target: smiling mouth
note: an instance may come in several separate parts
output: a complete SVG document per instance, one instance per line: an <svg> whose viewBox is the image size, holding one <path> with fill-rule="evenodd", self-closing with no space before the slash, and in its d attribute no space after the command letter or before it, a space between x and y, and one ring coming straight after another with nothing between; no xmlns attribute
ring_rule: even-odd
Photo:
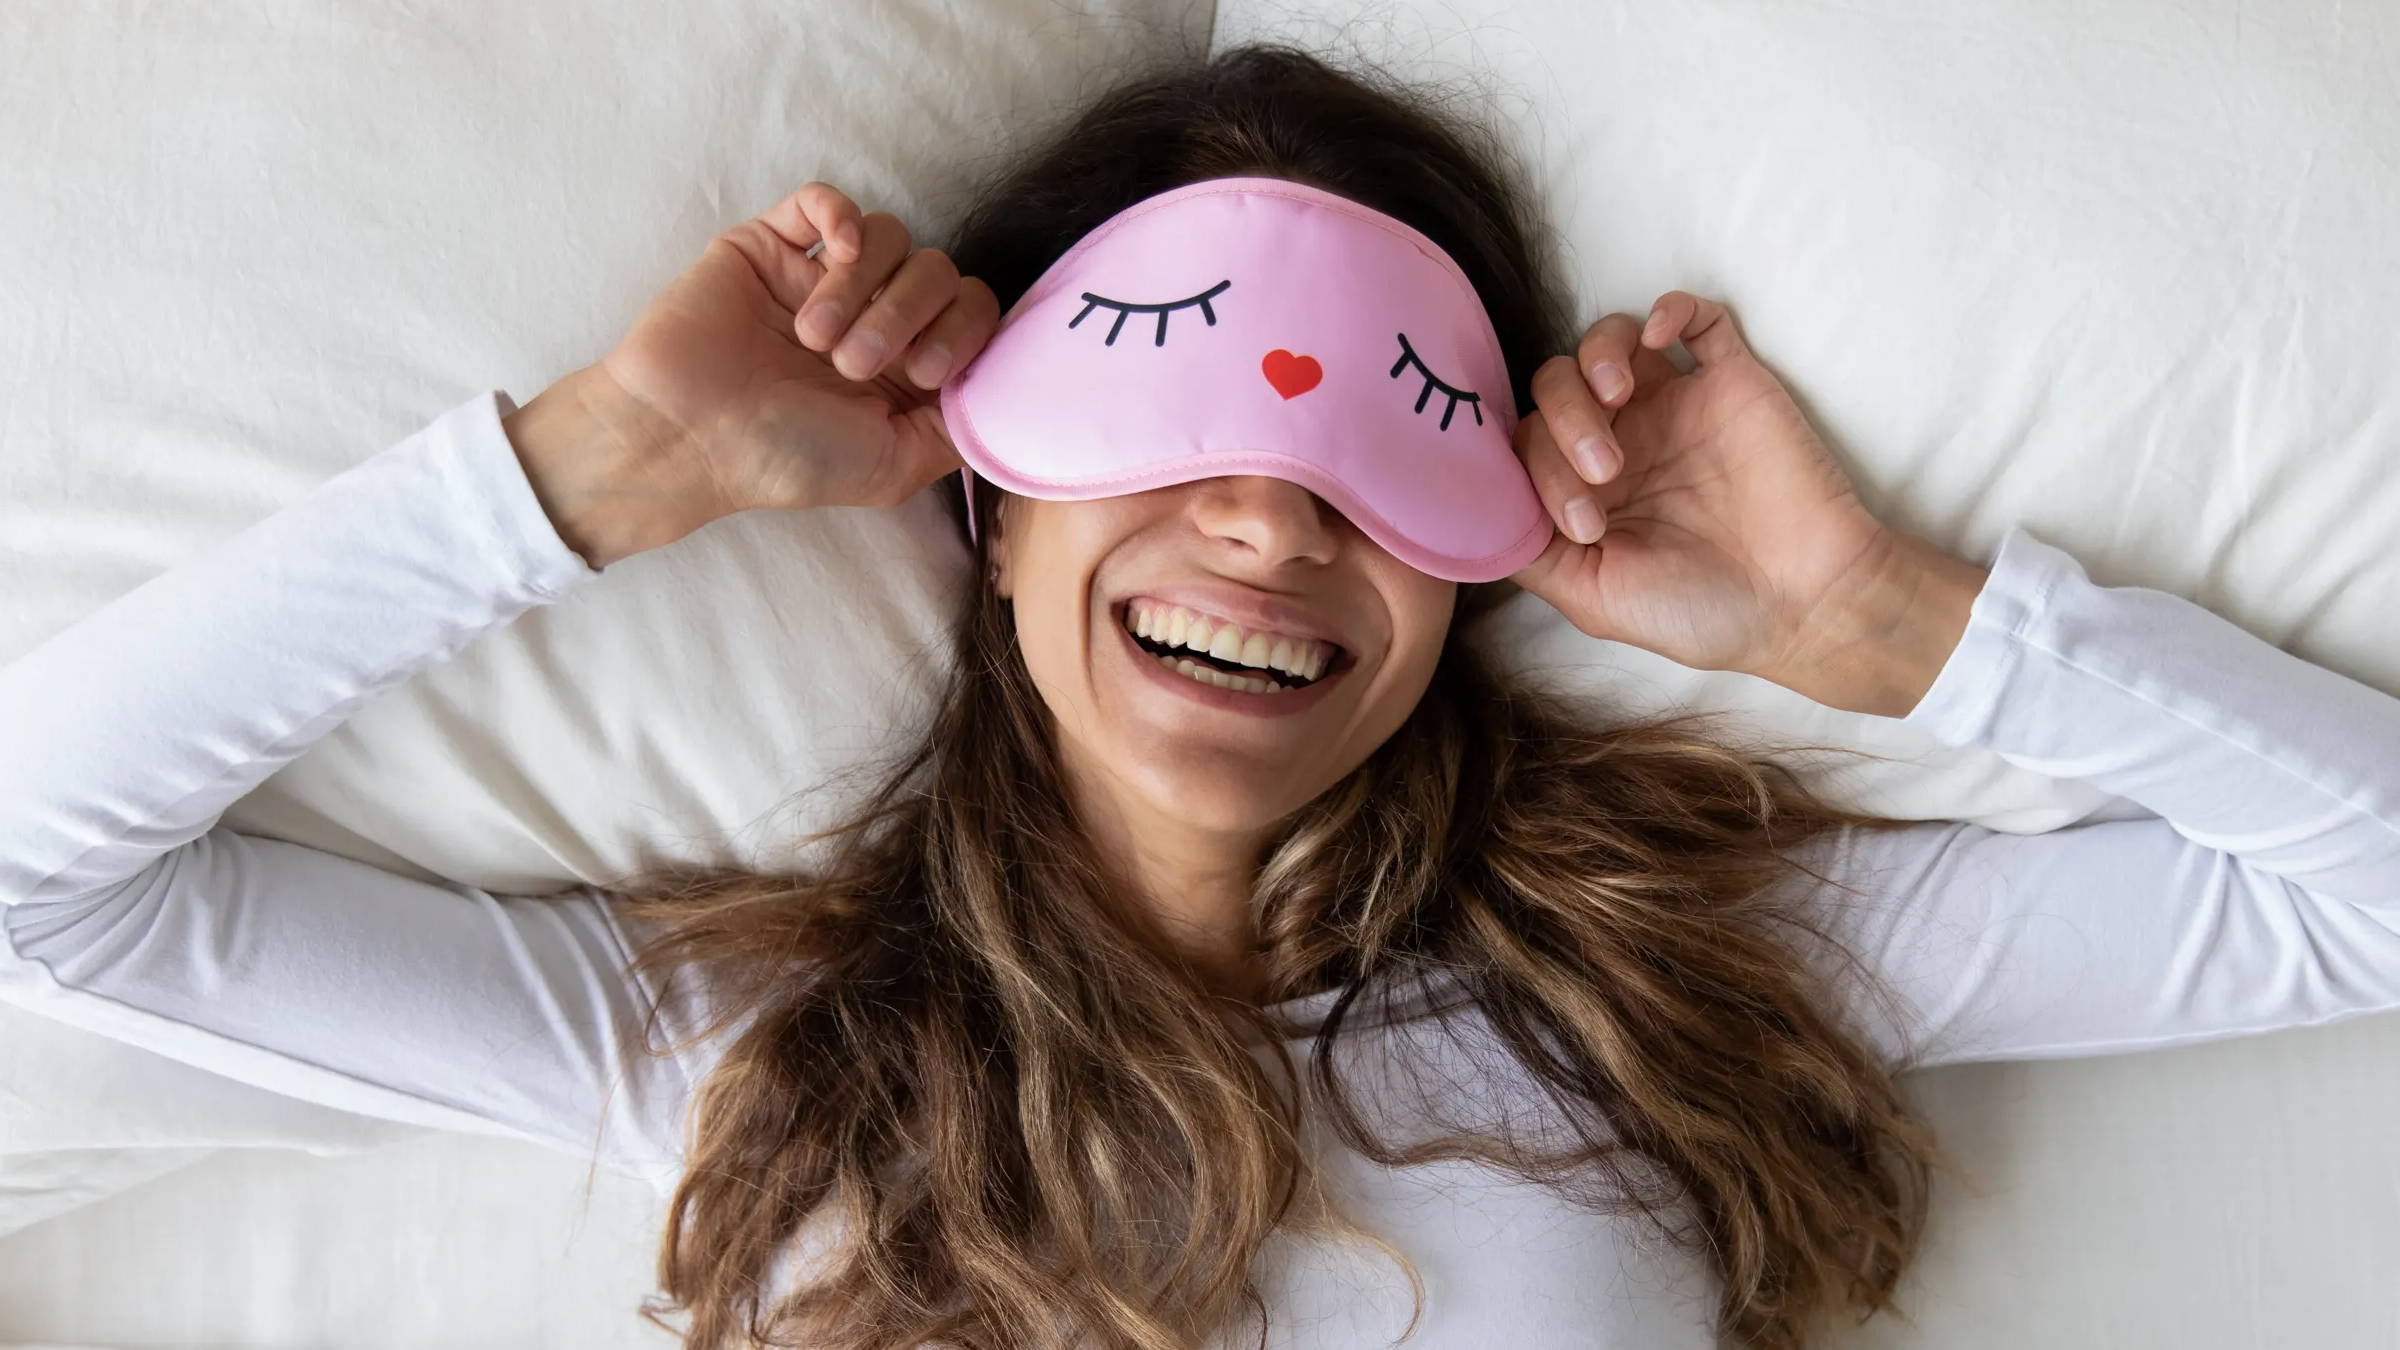
<svg viewBox="0 0 2400 1350"><path fill-rule="evenodd" d="M1349 666L1349 651L1330 641L1285 638L1275 634L1250 634L1234 628L1234 641L1212 641L1215 627L1230 627L1220 620L1195 632L1183 632L1183 625L1169 625L1154 609L1138 614L1129 602L1117 618L1134 644L1174 672L1207 685L1256 694L1277 694L1311 686ZM1182 614L1208 625L1213 621L1181 609Z"/></svg>

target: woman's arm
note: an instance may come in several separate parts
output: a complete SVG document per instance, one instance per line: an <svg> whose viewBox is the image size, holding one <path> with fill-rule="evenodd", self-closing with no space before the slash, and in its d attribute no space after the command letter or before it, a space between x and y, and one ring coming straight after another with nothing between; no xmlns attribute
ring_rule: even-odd
<svg viewBox="0 0 2400 1350"><path fill-rule="evenodd" d="M743 509L895 504L957 469L931 390L989 338L999 313L989 288L912 242L900 221L815 181L712 239L608 353L519 409L505 395L479 396L208 553L140 586L0 671L0 996L268 1088L391 1119L528 1136L664 1173L681 1147L676 1121L690 1086L679 1064L640 1053L641 998L619 971L633 941L600 896L500 897L463 885L427 886L316 850L212 828L227 806L375 696L533 606L558 601L611 562ZM704 994L681 980L662 1021L680 1039Z"/></svg>
<svg viewBox="0 0 2400 1350"><path fill-rule="evenodd" d="M1834 953L1818 951L1835 990L1896 1066L1914 1067L1983 1060L2073 1057L2205 1041L2400 1008L2400 700L2283 651L2186 599L2150 588L2097 586L2068 553L2013 528L2003 540L1953 649L1902 720L1951 745L1980 745L2039 773L2082 779L2149 809L2159 818L2091 822L2030 836L1947 822L1830 835L1803 852L1809 864L1865 894L1823 893L1829 929L1902 998L1897 1025ZM1822 675L1817 689L1905 691L1913 657L1899 655L1881 672L1860 652L1850 682ZM1895 644L1903 653L1938 642L1949 622L1935 601Z"/></svg>
<svg viewBox="0 0 2400 1350"><path fill-rule="evenodd" d="M562 529L605 539L616 525L595 516L548 517L540 497L608 499L602 484L543 473L544 455L584 469L639 460L597 425L550 419L529 464L505 434L506 394L473 398L265 520L119 598L0 670L0 997L259 1086L361 1113L427 1125L530 1137L644 1172L664 1171L678 1147L673 1121L689 1085L677 1063L640 1052L641 998L619 973L631 940L596 894L503 898L466 885L430 886L331 854L213 826L226 807L377 695L534 606L556 602L598 573L561 539ZM665 1031L682 1034L670 1006Z"/></svg>
<svg viewBox="0 0 2400 1350"><path fill-rule="evenodd" d="M1844 708L1897 717L1952 745L1980 745L2036 772L2084 779L2153 811L2159 819L2095 822L2028 837L1953 823L1843 832L1802 851L1801 862L1869 894L1853 901L1801 874L1792 883L1823 899L1832 935L1900 989L1890 1016L1839 955L1801 937L1854 1021L1897 1064L2095 1054L2243 1034L2400 1006L2400 700L2285 653L2189 601L2151 589L2097 587L2069 555L2014 529L1987 572L1880 523L1785 388L1755 357L1723 303L1671 290L1642 318L1608 314L1589 327L1574 357L1554 356L1531 379L1540 414L1520 421L1517 448L1563 531L1583 499L1605 512L1605 533L1560 534L1516 579L1591 636L1634 644L1694 668L1741 670ZM1694 359L1686 372L1663 355L1679 341Z"/></svg>

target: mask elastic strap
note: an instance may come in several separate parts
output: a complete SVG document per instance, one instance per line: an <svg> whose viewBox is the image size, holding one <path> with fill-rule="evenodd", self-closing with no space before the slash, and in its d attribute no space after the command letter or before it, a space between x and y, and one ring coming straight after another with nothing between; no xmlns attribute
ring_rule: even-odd
<svg viewBox="0 0 2400 1350"><path fill-rule="evenodd" d="M978 536L974 505L974 478L971 469L962 467L961 474L965 497L967 521L971 544L978 542Z"/></svg>

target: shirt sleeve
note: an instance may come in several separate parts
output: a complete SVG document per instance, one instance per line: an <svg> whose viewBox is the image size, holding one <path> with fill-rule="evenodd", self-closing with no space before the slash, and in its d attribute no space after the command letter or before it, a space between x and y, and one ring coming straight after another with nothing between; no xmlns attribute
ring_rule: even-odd
<svg viewBox="0 0 2400 1350"><path fill-rule="evenodd" d="M227 807L374 697L533 606L553 602L599 572L563 543L538 501L499 419L516 405L495 390L466 402L263 521L128 592L0 670L0 997L60 1020L276 1092L387 1120L534 1140L658 1181L675 1171L681 1107L692 1087L681 1059L647 1054L641 1027L654 992L624 974L635 934L590 887L536 898L424 883L324 851L213 827ZM667 1005L660 1040L686 1034L679 1008Z"/></svg>
<svg viewBox="0 0 2400 1350"><path fill-rule="evenodd" d="M1979 745L2037 773L2086 780L2150 813L2020 836L1953 821L1833 832L1799 850L1811 866L1859 892L1820 891L1814 920L1866 967L1816 945L1836 1000L1895 1071L1964 1062L2095 1056L2325 1023L2400 1007L2400 699L2285 652L2188 600L2150 588L2097 586L2072 556L2015 528L2004 537L1961 641L1906 722L1953 746ZM1862 974L1889 984L1891 1002L1860 984Z"/></svg>

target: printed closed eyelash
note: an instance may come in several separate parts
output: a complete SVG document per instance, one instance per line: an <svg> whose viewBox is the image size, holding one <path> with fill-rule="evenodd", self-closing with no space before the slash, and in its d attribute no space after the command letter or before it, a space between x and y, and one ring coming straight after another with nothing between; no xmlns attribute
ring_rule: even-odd
<svg viewBox="0 0 2400 1350"><path fill-rule="evenodd" d="M1117 319L1108 332L1103 344L1112 346L1128 315L1135 312L1157 313L1157 324L1153 346L1164 346L1168 314L1174 310L1197 304L1208 325L1213 326L1217 322L1208 301L1231 285L1229 278L1194 296L1175 301L1153 304L1139 304L1116 301L1086 290L1080 297L1088 303L1066 324L1070 329L1076 326L1096 307L1105 305L1119 310Z"/></svg>
<svg viewBox="0 0 2400 1350"><path fill-rule="evenodd" d="M1078 326L1095 308L1106 306L1119 311L1102 344L1112 346L1129 316L1136 312L1156 314L1157 322L1152 345L1164 347L1168 316L1175 310L1198 305L1205 322L1212 327L1217 321L1210 301L1231 286L1228 278L1193 296L1169 302L1141 303L1118 301L1090 291L1080 293L1084 306L1067 322L1068 329ZM1477 426L1483 425L1479 394L1451 385L1432 372L1402 332L1396 334L1401 352L1388 374L1396 380L1413 362L1426 382L1411 411L1422 413L1437 387L1447 399L1438 429L1446 431L1460 402L1468 404Z"/></svg>
<svg viewBox="0 0 2400 1350"><path fill-rule="evenodd" d="M1453 387L1436 376L1414 351L1403 332L1398 335L1401 353L1389 373L1392 378L1397 378L1412 361L1428 382L1418 396L1412 411L1422 412L1434 389L1438 388L1449 398L1438 429L1446 430L1456 407L1462 401L1470 405L1477 425L1483 425L1478 394Z"/></svg>

